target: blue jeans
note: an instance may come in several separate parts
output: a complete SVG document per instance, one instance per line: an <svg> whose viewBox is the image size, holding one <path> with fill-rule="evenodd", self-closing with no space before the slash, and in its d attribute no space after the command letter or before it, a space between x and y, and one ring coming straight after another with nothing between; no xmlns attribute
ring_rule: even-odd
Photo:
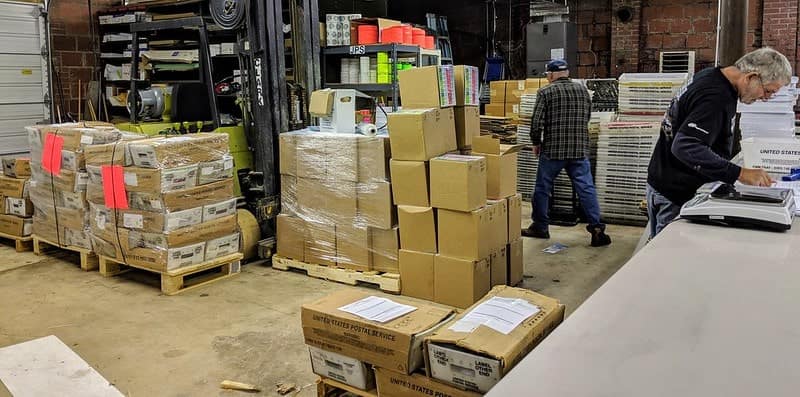
<svg viewBox="0 0 800 397"><path fill-rule="evenodd" d="M650 227L650 238L652 239L664 229L671 222L680 215L681 206L673 203L648 184L647 189L647 208Z"/></svg>
<svg viewBox="0 0 800 397"><path fill-rule="evenodd" d="M561 171L565 169L572 183L590 226L602 226L600 219L600 210L595 187L591 173L591 167L588 159L552 160L544 154L540 154L539 159L536 182L533 197L533 209L532 216L535 228L547 232L549 225L549 203L555 179Z"/></svg>

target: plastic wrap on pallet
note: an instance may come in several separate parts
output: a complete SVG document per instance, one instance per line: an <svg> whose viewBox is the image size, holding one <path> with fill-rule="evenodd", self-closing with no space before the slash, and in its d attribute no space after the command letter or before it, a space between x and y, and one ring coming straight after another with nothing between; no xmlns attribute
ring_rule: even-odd
<svg viewBox="0 0 800 397"><path fill-rule="evenodd" d="M194 134L184 136L122 141L98 151L86 167L90 182L86 193L90 206L89 220L93 243L99 254L132 265L162 272L199 264L239 252L241 236L239 232L236 212L237 204L233 188L233 159L229 152L227 134ZM127 159L120 162L119 157Z"/></svg>
<svg viewBox="0 0 800 397"><path fill-rule="evenodd" d="M389 170L390 148L388 137L371 137L353 134L314 133L307 130L280 134L281 214L277 219L278 255L310 263L360 270L376 270L396 273L398 252L396 221L396 207L393 203Z"/></svg>

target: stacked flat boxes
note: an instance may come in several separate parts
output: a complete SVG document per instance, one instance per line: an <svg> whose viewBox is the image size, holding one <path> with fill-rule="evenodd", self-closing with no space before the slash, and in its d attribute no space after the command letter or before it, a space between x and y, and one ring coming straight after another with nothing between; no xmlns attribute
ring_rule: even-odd
<svg viewBox="0 0 800 397"><path fill-rule="evenodd" d="M684 73L626 73L619 77L619 121L642 122L660 122L663 118L665 112L678 92L688 81L688 74Z"/></svg>
<svg viewBox="0 0 800 397"><path fill-rule="evenodd" d="M647 215L642 209L642 202L646 199L647 176L648 165L660 132L660 123L612 122L614 123L601 123L598 145L598 157L596 183L602 218L607 222L625 223L642 225L647 222Z"/></svg>
<svg viewBox="0 0 800 397"><path fill-rule="evenodd" d="M340 267L355 270L397 273L398 232L396 226L396 209L392 200L392 185L389 178L389 139L384 136L370 137L352 134L318 133L306 131L280 134L281 212L277 220L278 254L291 259L314 264Z"/></svg>
<svg viewBox="0 0 800 397"><path fill-rule="evenodd" d="M34 206L33 223L33 234L42 239L62 247L74 247L86 250L92 250L93 246L90 238L89 209L87 198L87 186L89 182L89 176L86 169L86 151L95 146L117 142L123 134L111 125L80 123L71 124L46 125L27 128L31 150L31 179L29 197Z"/></svg>
<svg viewBox="0 0 800 397"><path fill-rule="evenodd" d="M29 180L31 175L30 160L26 158L13 159L2 159L3 173L0 177L0 234L15 237L25 237L31 235L32 225L33 205L29 198Z"/></svg>
<svg viewBox="0 0 800 397"><path fill-rule="evenodd" d="M229 153L228 136L224 134L201 133L182 136L121 141L91 148L86 154L86 166L90 183L86 193L89 204L87 217L95 250L100 255L123 263L157 272L172 272L189 266L198 265L240 252L240 236L237 220L237 200L234 195L233 160Z"/></svg>

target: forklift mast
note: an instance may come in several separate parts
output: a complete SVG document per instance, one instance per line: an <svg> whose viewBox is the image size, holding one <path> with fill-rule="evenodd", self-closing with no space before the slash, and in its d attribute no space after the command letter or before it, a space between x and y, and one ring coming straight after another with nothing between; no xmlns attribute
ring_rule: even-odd
<svg viewBox="0 0 800 397"><path fill-rule="evenodd" d="M275 244L275 218L280 211L280 180L278 140L280 133L288 132L290 123L289 105L290 97L287 93L286 53L283 35L291 29L293 73L296 86L300 86L307 96L320 85L319 48L319 20L317 0L210 0L209 9L216 22L222 21L226 28L239 30L240 65L244 68L242 82L245 105L245 127L249 144L254 156L253 170L239 175L243 193L250 209L255 215L261 228L263 239L259 244L259 251L262 257L267 258L273 253ZM283 18L286 10L290 11L288 21ZM306 114L303 120L308 120L307 109L302 109Z"/></svg>

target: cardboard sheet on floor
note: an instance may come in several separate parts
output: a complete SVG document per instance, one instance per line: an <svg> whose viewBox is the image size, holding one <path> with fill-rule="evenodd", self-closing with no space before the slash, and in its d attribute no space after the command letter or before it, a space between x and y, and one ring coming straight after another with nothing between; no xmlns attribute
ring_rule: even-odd
<svg viewBox="0 0 800 397"><path fill-rule="evenodd" d="M0 380L14 397L28 397L54 395L65 396L100 397L123 397L123 395L102 376L58 338L52 335L0 349Z"/></svg>

